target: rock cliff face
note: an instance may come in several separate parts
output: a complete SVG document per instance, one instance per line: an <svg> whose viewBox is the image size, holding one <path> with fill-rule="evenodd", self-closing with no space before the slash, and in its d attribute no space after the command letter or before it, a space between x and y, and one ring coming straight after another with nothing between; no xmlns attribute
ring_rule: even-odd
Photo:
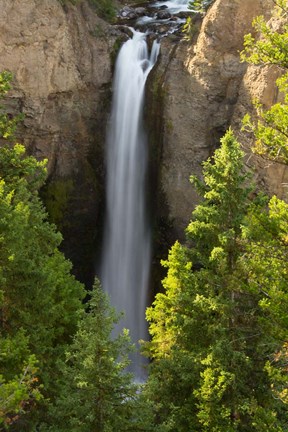
<svg viewBox="0 0 288 432"><path fill-rule="evenodd" d="M168 203L169 215L174 222L177 237L182 238L193 208L197 202L197 197L189 181L189 175L201 173L201 162L209 156L219 144L219 139L230 124L240 135L241 120L246 112L253 112L251 100L257 96L268 106L275 102L276 93L275 80L275 70L252 67L240 63L239 53L243 48L243 36L252 31L252 18L258 15L265 15L268 19L273 6L272 0L216 0L207 13L201 25L199 34L194 37L194 42L166 40L162 43L161 56L158 68L154 73L158 78L159 86L162 97L162 163L160 182ZM258 179L270 192L277 193L283 197L284 190L280 183L287 178L287 170L276 164L268 166L253 156L258 169ZM249 137L241 135L241 140L246 146L247 152L251 154Z"/></svg>
<svg viewBox="0 0 288 432"><path fill-rule="evenodd" d="M107 113L109 109L111 76L111 54L115 39L107 37L107 24L100 20L85 1L74 7L69 1L63 8L58 0L1 0L0 29L0 70L9 70L14 74L13 88L6 103L11 114L23 112L26 118L19 129L19 141L24 143L30 152L39 158L48 158L48 182L42 193L53 220L60 226L65 238L64 249L75 264L80 278L84 279L89 275L93 275L92 251L100 208L101 190L103 183L103 146Z"/></svg>
<svg viewBox="0 0 288 432"><path fill-rule="evenodd" d="M255 116L255 111L252 104L253 99L260 100L265 108L269 108L273 104L281 101L281 95L275 85L275 80L277 79L279 71L275 68L271 67L263 67L249 66L244 76L240 86L238 99L231 122L233 128L236 132L247 154L247 165L255 169L255 182L265 191L270 195L276 194L279 197L287 201L288 199L288 192L287 188L288 180L288 171L287 166L277 163L273 163L254 155L250 150L253 145L253 141L251 137L241 131L241 120L248 111L252 116Z"/></svg>
<svg viewBox="0 0 288 432"><path fill-rule="evenodd" d="M64 250L74 263L79 278L90 284L94 275L93 252L101 231L101 213L103 209L104 170L103 159L106 123L111 97L112 63L118 36L111 36L111 28L99 18L84 0L75 6L68 1L63 7L58 0L1 0L0 29L0 70L10 70L14 74L13 87L6 104L11 116L22 111L26 117L19 130L19 140L38 158L48 158L48 181L42 193L52 219L58 224L64 235ZM244 34L252 31L252 17L262 14L269 18L274 0L216 0L202 21L195 20L196 33L192 43L173 35L162 40L160 60L148 80L148 106L147 113L151 142L151 175L154 199L155 183L159 183L158 210L160 225L157 234L158 250L174 238L166 238L173 222L175 237L182 238L193 208L198 199L189 181L190 174L201 174L201 162L212 154L225 130L231 123L247 150L247 162L257 166L257 181L271 193L284 197L283 183L288 181L287 169L279 165L266 163L251 155L251 138L241 133L241 119L247 111L253 113L251 99L258 97L268 107L278 99L275 83L276 71L270 68L247 67L239 62L239 52L242 48Z"/></svg>

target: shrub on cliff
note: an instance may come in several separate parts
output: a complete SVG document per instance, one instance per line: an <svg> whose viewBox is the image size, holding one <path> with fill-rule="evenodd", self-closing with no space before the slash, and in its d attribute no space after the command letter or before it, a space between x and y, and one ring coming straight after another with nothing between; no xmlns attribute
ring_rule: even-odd
<svg viewBox="0 0 288 432"><path fill-rule="evenodd" d="M213 4L215 0L191 0L189 3L189 9L193 10L194 11L203 13L204 12Z"/></svg>
<svg viewBox="0 0 288 432"><path fill-rule="evenodd" d="M100 17L109 22L113 22L115 20L116 14L116 8L115 1L113 0L88 0L90 4L94 7L96 11L99 16ZM59 2L63 5L68 2L75 4L79 3L84 0L59 0Z"/></svg>
<svg viewBox="0 0 288 432"><path fill-rule="evenodd" d="M254 149L257 153L274 160L288 164L288 71L288 52L287 48L288 32L288 28L287 19L288 9L286 0L275 0L274 18L281 24L276 31L273 27L271 21L267 23L262 16L258 17L253 21L253 25L259 36L256 40L250 33L246 35L244 41L244 49L241 54L242 61L261 66L266 65L273 65L278 68L281 76L276 82L280 90L284 96L284 102L274 104L270 109L265 110L261 104L257 102L255 106L258 117L254 122L249 114L245 116L243 124L243 129L253 133L255 137L255 145Z"/></svg>

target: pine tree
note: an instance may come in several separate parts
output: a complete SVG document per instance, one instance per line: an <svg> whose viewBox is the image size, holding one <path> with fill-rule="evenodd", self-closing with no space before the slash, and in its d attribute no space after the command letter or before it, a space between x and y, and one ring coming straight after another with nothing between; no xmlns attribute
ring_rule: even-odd
<svg viewBox="0 0 288 432"><path fill-rule="evenodd" d="M2 348L0 356L0 371L2 384L0 394L1 399L3 389L6 402L1 405L0 410L2 417L1 421L13 428L23 431L32 429L32 418L29 414L36 400L40 400L39 384L44 397L52 397L57 391L57 369L56 360L64 355L66 347L75 331L79 312L82 308L81 301L85 293L83 287L71 274L71 265L58 250L62 237L48 221L47 214L38 196L38 192L46 177L46 161L38 162L34 157L25 155L25 148L19 144L11 144L10 140L14 141L13 132L16 125L16 119L9 119L3 111L0 115L0 126L3 142L0 152L0 290L1 294L0 317L0 344ZM8 91L11 76L3 73L0 77L0 98ZM10 407L4 407L8 399Z"/></svg>
<svg viewBox="0 0 288 432"><path fill-rule="evenodd" d="M191 178L203 199L193 212L192 220L187 229L187 245L175 244L170 251L168 261L164 263L169 272L163 283L165 291L157 295L153 306L147 312L152 340L146 345L146 349L153 361L146 391L147 398L154 403L155 423L159 423L159 430L183 432L189 430L205 432L264 431L282 431L281 414L286 408L284 403L277 401L273 393L271 373L267 361L272 359L281 345L282 338L276 335L271 325L272 311L277 302L265 309L261 290L253 285L251 278L260 271L253 259L259 237L252 246L252 235L248 238L248 233L257 232L256 214L265 215L264 199L255 197L253 206L251 200L250 176L244 171L243 154L232 132L228 132L222 140L222 147L215 152L213 163L210 159L202 165L204 182ZM286 268L279 273L280 280L286 279ZM263 248L267 247L266 241L262 234ZM282 328L286 333L285 323L281 322ZM266 285L262 291L268 292ZM265 267L262 271L271 271ZM286 298L284 292L281 298ZM247 228L254 221L254 225Z"/></svg>
<svg viewBox="0 0 288 432"><path fill-rule="evenodd" d="M23 413L30 411L34 404L40 401L42 397L38 379L39 371L35 356L30 354L28 340L23 330L19 330L11 336L6 334L1 330L0 333L0 362L2 367L0 377L0 430L7 429L16 422ZM2 307L2 299L0 304Z"/></svg>
<svg viewBox="0 0 288 432"><path fill-rule="evenodd" d="M81 307L81 299L84 294L81 284L75 281L71 274L71 265L57 249L61 240L61 236L47 220L47 215L38 196L39 181L43 175L43 164L38 162L33 157L26 157L24 147L16 144L13 148L4 147L0 149L0 169L2 176L0 191L0 221L1 243L0 258L1 288L4 293L2 312L2 327L12 335L19 328L23 328L27 334L31 351L41 363L42 380L47 388L54 382L53 373L55 360L60 352L65 350L65 345L75 330L77 321L77 312Z"/></svg>
<svg viewBox="0 0 288 432"><path fill-rule="evenodd" d="M259 322L261 349L259 353L265 361L264 369L269 379L272 398L271 406L265 407L258 406L255 415L256 431L268 430L275 431L286 431L288 427L287 414L288 405L287 390L288 386L287 365L288 354L287 349L288 325L287 313L288 301L288 270L287 266L288 252L288 204L274 196L268 203L268 208L263 211L256 207L252 207L246 220L243 236L247 245L245 254L241 258L242 264L246 271L248 291L260 297L258 304L261 311L258 321Z"/></svg>
<svg viewBox="0 0 288 432"><path fill-rule="evenodd" d="M129 363L128 354L132 347L127 330L112 340L111 332L118 319L114 309L110 306L107 295L103 293L98 281L96 281L88 307L88 311L79 323L77 332L71 345L66 353L66 362L62 364L63 381L61 391L55 405L50 408L52 426L43 426L43 430L62 432L89 432L93 431L106 432L137 431L136 415L133 411L137 397L137 385L133 383L132 375L125 370Z"/></svg>

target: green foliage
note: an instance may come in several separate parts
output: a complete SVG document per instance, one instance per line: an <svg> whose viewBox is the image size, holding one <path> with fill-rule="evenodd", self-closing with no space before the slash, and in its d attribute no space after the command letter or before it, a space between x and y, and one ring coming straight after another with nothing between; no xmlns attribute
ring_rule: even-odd
<svg viewBox="0 0 288 432"><path fill-rule="evenodd" d="M287 92L288 86L288 45L287 2L284 0L275 0L275 12L279 15L282 25L276 32L268 22L267 24L262 16L258 17L253 21L253 26L260 36L257 40L250 34L246 35L244 39L244 49L241 53L241 59L249 63L259 65L275 65L280 69L282 76L276 81L279 88L284 94L284 103L278 103L272 106L270 110L265 110L259 103L255 103L258 119L256 122L251 120L251 116L247 114L244 119L243 124L243 129L254 134L256 140L254 150L261 155L265 155L280 162L288 164L288 137L287 133L288 117L288 96Z"/></svg>
<svg viewBox="0 0 288 432"><path fill-rule="evenodd" d="M8 429L10 425L17 421L20 415L30 410L32 405L41 398L40 389L37 376L38 374L37 362L34 355L31 355L29 347L29 339L20 327L11 331L8 316L9 315L5 287L7 280L5 273L4 266L8 263L13 260L13 255L5 243L5 235L12 226L7 222L12 220L14 216L10 213L11 207L11 203L14 198L14 187L16 187L16 183L24 182L23 177L30 174L29 165L29 161L24 171L19 168L17 155L11 161L9 149L2 149L2 153L1 178L4 172L8 175L8 182L15 183L13 188L6 187L6 183L2 178L0 181L0 246L0 319L0 368L1 372L0 377L0 427ZM12 138L16 123L15 119L9 120L7 116L3 111L3 107L0 107L0 132L4 138ZM11 74L7 72L3 72L0 76L0 98L3 98L10 88ZM10 162L15 166L15 173L10 172L8 166ZM16 155L24 151L20 146L16 146ZM19 205L18 214L21 211Z"/></svg>
<svg viewBox="0 0 288 432"><path fill-rule="evenodd" d="M186 20L186 21L182 28L182 32L185 34L184 39L191 41L196 32L196 29L192 21L192 18L190 17L189 16Z"/></svg>
<svg viewBox="0 0 288 432"><path fill-rule="evenodd" d="M6 139L15 140L14 135L18 121L22 119L21 115L15 117L11 119L5 112L4 108L0 104L0 136L2 136ZM0 101L11 88L10 83L12 79L12 74L6 71L5 71L0 74Z"/></svg>
<svg viewBox="0 0 288 432"><path fill-rule="evenodd" d="M276 65L287 70L288 64L288 50L287 46L288 36L288 25L286 21L287 9L287 3L284 7L284 2L275 1L278 6L282 3L283 7L281 11L281 16L283 20L282 28L276 31L266 22L263 16L259 16L254 19L252 23L255 30L260 36L257 40L250 34L245 35L244 40L244 49L241 53L241 59L253 64Z"/></svg>
<svg viewBox="0 0 288 432"><path fill-rule="evenodd" d="M105 20L106 20L112 24L115 20L116 14L116 10L115 1L113 0L89 0L90 4L94 7L98 15ZM75 5L83 0L59 0L62 6L68 2L69 2Z"/></svg>
<svg viewBox="0 0 288 432"><path fill-rule="evenodd" d="M110 52L110 55L111 63L114 67L115 65L119 51L123 43L123 39L122 37L118 37L115 39L115 43L114 41L113 46Z"/></svg>
<svg viewBox="0 0 288 432"><path fill-rule="evenodd" d="M109 304L107 296L103 292L98 282L96 282L92 293L92 297L88 305L89 313L84 315L78 325L78 329L72 344L66 354L66 362L62 364L63 382L61 391L55 405L49 408L53 426L43 426L43 430L62 432L74 431L89 432L93 430L98 432L119 431L133 431L137 430L136 424L133 425L133 409L135 402L137 385L133 383L131 374L127 373L125 369L129 363L127 355L131 348L130 339L127 330L114 339L111 338L111 332L118 319L113 308Z"/></svg>
<svg viewBox="0 0 288 432"><path fill-rule="evenodd" d="M1 287L4 293L3 319L8 321L11 329L22 327L29 332L29 343L34 354L46 364L50 363L52 368L55 360L53 353L57 353L59 348L58 344L65 342L75 327L81 298L84 294L82 286L70 275L71 265L57 249L61 240L60 234L55 231L55 227L47 222L47 215L40 201L37 191L45 176L43 162L38 162L32 157L25 157L25 148L17 144L12 149L5 147L0 149L0 170L2 178L0 184L0 229L1 233L0 268L2 283Z"/></svg>
<svg viewBox="0 0 288 432"><path fill-rule="evenodd" d="M23 368L20 375L15 375L9 380L4 379L3 375L0 375L0 428L8 429L10 425L18 421L20 415L30 410L33 404L40 401L42 397L40 392L40 388L37 376L39 372L36 361L34 356L29 356L27 360L23 365ZM3 352L1 349L1 354L4 355L8 352L4 348Z"/></svg>
<svg viewBox="0 0 288 432"><path fill-rule="evenodd" d="M13 336L9 335L5 328L8 323L3 323L0 329L0 362L1 366L0 383L0 428L8 429L10 425L17 421L20 415L30 410L32 405L41 399L40 386L38 380L39 371L37 367L37 362L34 355L30 355L29 346L29 341L22 329L15 332ZM3 291L1 293L1 299L0 303L2 311L4 304Z"/></svg>
<svg viewBox="0 0 288 432"><path fill-rule="evenodd" d="M260 196L251 201L250 175L244 170L243 154L232 132L228 131L214 157L203 164L203 181L191 178L203 200L194 211L186 232L188 245L184 246L176 241L165 264L169 271L163 282L164 292L157 295L154 304L147 312L152 340L146 344L145 350L152 359L151 373L145 393L154 410L154 423L160 431L230 432L277 431L286 430L287 404L286 396L287 380L285 371L275 364L278 357L284 352L283 341L287 340L287 324L285 311L288 307L287 286L287 267L283 263L287 258L287 205L275 198L271 199L269 211L265 210L267 200Z"/></svg>
<svg viewBox="0 0 288 432"><path fill-rule="evenodd" d="M189 3L189 9L190 9L197 12L204 13L210 6L215 0L191 0Z"/></svg>
<svg viewBox="0 0 288 432"><path fill-rule="evenodd" d="M253 122L250 115L246 114L243 120L242 130L254 133L255 141L253 149L256 153L264 156L269 154L269 158L288 164L288 105L286 104L277 103L272 106L270 110L264 110L260 104L255 104L256 109L258 116L258 122Z"/></svg>
<svg viewBox="0 0 288 432"><path fill-rule="evenodd" d="M10 83L12 78L12 74L10 72L6 71L5 71L0 74L0 98L2 99L7 93L11 88L11 87Z"/></svg>
<svg viewBox="0 0 288 432"><path fill-rule="evenodd" d="M104 19L111 23L115 22L116 12L115 4L113 0L89 0L90 2L95 8L99 16Z"/></svg>
<svg viewBox="0 0 288 432"><path fill-rule="evenodd" d="M57 369L56 360L64 356L65 350L76 327L79 312L82 308L81 301L84 295L84 288L71 275L71 265L57 249L61 241L61 236L47 220L47 214L38 196L38 190L42 186L46 176L46 161L38 162L33 156L26 156L24 147L18 143L13 146L6 144L0 148L0 286L1 293L0 312L0 340L1 352L0 359L1 383L0 396L9 401L8 406L1 404L2 414L1 420L6 426L19 425L20 431L31 430L32 426L30 413L36 408L34 402L40 400L39 383L43 386L41 393L46 397L52 397L57 387ZM10 75L3 74L2 79L2 97L9 88ZM12 136L5 132L5 118L1 117L3 121L2 138ZM8 121L7 128L11 128Z"/></svg>
<svg viewBox="0 0 288 432"><path fill-rule="evenodd" d="M55 223L57 227L62 227L64 218L68 203L74 188L73 181L70 179L59 179L51 182L45 186L42 194L51 222Z"/></svg>

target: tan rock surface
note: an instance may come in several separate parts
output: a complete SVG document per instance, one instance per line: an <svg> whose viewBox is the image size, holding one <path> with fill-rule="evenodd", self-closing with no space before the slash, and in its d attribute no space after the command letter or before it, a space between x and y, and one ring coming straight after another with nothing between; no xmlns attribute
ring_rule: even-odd
<svg viewBox="0 0 288 432"><path fill-rule="evenodd" d="M244 64L240 63L239 52L243 47L243 38L245 34L252 31L252 18L261 14L269 17L273 4L272 0L216 0L204 18L198 38L193 47L190 42L181 41L176 48L162 44L162 61L167 63L165 78L164 114L163 163L161 175L161 183L166 195L171 217L174 221L178 236L183 238L183 230L187 225L193 208L197 202L197 196L188 179L191 174L201 174L201 162L212 154L225 130L232 123L237 132L240 127L240 120L247 110L251 110L251 97L258 96L269 105L274 98L275 89L273 72L269 72L269 77L262 71L256 79L254 72ZM271 177L271 166L267 171L267 175L263 182L270 182L269 190L279 191L280 178L285 179L284 168L277 166L278 174ZM175 52L168 65L167 60L169 49Z"/></svg>
<svg viewBox="0 0 288 432"><path fill-rule="evenodd" d="M0 70L9 70L14 74L13 87L6 102L9 114L24 113L25 119L18 131L19 141L25 144L30 153L41 159L48 158L48 184L42 192L51 215L54 215L64 236L63 249L74 264L76 275L88 283L92 283L95 273L93 258L95 251L95 239L99 233L99 216L102 210L103 190L103 151L111 91L111 53L115 39L109 36L108 24L98 18L85 0L74 5L68 1L62 7L59 0L0 0Z"/></svg>
<svg viewBox="0 0 288 432"><path fill-rule="evenodd" d="M85 2L76 7L69 3L64 9L57 0L1 0L0 29L0 70L6 69L14 74L14 88L10 96L11 109L16 111L20 108L25 116L21 139L30 147L38 157L49 157L49 170L57 171L57 175L66 176L79 169L77 155L83 158L91 140L92 119L96 122L97 113L101 104L102 86L111 81L109 46L106 39L93 36L98 29L105 31L105 23L97 18Z"/></svg>
<svg viewBox="0 0 288 432"><path fill-rule="evenodd" d="M247 112L256 120L255 110L252 103L253 100L260 100L264 108L269 109L273 103L281 102L281 95L275 85L275 81L279 75L279 71L273 67L267 67L249 66L240 87L238 100L235 108L231 123L247 155L247 165L255 171L255 181L264 191L270 195L276 194L279 197L286 200L288 199L288 169L284 164L276 163L255 155L251 149L253 146L253 137L248 134L241 131L241 120Z"/></svg>

